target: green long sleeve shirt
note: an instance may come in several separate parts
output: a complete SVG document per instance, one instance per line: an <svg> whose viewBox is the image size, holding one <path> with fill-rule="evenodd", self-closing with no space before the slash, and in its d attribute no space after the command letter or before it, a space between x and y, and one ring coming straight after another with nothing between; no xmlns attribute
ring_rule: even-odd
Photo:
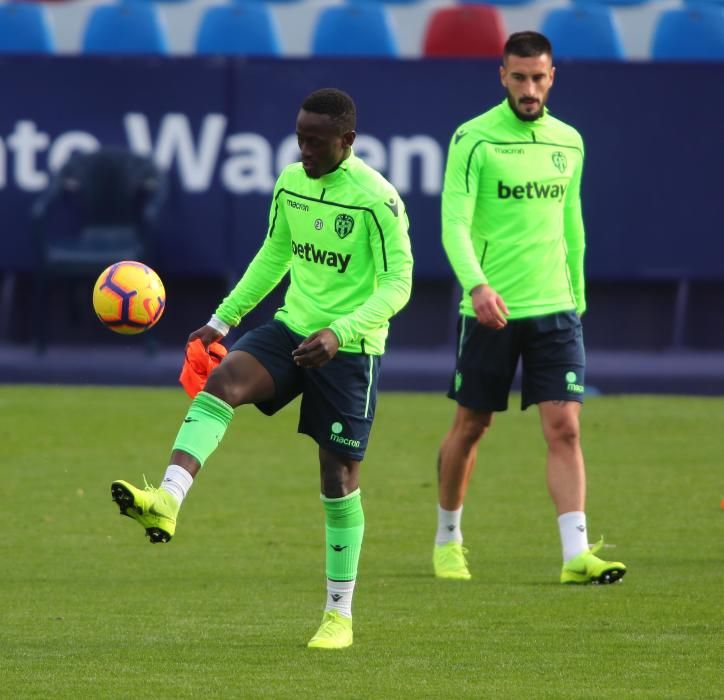
<svg viewBox="0 0 724 700"><path fill-rule="evenodd" d="M500 294L509 309L511 320L574 309L580 314L586 309L583 263L585 243L580 198L580 185L584 156L583 141L576 130L545 112L541 118L527 123L516 116L506 99L503 103L461 125L451 139L442 193L442 239L444 248L463 292L460 310L463 315L474 316L470 292L476 286L487 283Z"/></svg>
<svg viewBox="0 0 724 700"><path fill-rule="evenodd" d="M392 185L352 153L332 172L318 179L308 178L299 162L288 166L280 175L275 187L264 243L239 282L218 308L214 315L233 327L270 292L289 270L290 282L283 305L274 316L303 337L328 326L337 335L341 351L383 354L390 318L405 305L411 293L412 260L406 212L402 201Z"/></svg>

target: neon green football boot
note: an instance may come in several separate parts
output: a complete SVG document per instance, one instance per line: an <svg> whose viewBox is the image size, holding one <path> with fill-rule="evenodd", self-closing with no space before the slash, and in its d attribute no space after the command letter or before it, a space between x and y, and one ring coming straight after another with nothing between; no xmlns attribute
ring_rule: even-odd
<svg viewBox="0 0 724 700"><path fill-rule="evenodd" d="M344 616L335 610L325 611L322 622L318 630L308 643L308 648L327 649L340 649L348 647L353 644L352 618Z"/></svg>
<svg viewBox="0 0 724 700"><path fill-rule="evenodd" d="M610 584L621 580L627 571L624 563L605 561L594 555L604 546L603 536L591 549L578 554L563 565L560 578L560 583L573 584Z"/></svg>
<svg viewBox="0 0 724 700"><path fill-rule="evenodd" d="M433 555L433 565L436 578L456 580L471 580L471 574L469 572L465 555L469 551L460 543L452 541L442 545L435 545Z"/></svg>
<svg viewBox="0 0 724 700"><path fill-rule="evenodd" d="M175 497L163 489L150 486L147 482L143 490L136 487L125 481L119 480L113 482L111 486L111 493L113 501L119 506L121 514L133 518L145 529L147 535L152 543L167 543L175 534L176 520L179 509L179 505Z"/></svg>

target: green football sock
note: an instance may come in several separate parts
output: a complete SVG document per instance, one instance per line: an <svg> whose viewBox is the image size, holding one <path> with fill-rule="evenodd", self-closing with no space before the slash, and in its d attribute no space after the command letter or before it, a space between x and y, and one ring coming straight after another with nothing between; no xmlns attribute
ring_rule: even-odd
<svg viewBox="0 0 724 700"><path fill-rule="evenodd" d="M336 581L350 581L356 579L357 571L364 531L364 515L361 503L360 490L358 489L342 498L332 499L322 496L326 521L326 577Z"/></svg>
<svg viewBox="0 0 724 700"><path fill-rule="evenodd" d="M191 404L186 417L177 435L173 448L175 450L182 450L197 459L202 466L206 460L216 448L220 442L233 416L233 410L231 406L217 397L205 392L199 392Z"/></svg>

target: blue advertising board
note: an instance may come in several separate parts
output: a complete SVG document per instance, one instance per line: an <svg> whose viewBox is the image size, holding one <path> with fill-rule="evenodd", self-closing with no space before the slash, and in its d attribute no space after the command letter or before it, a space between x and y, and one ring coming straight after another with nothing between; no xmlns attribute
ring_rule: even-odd
<svg viewBox="0 0 724 700"><path fill-rule="evenodd" d="M450 278L450 272L440 245L439 199L448 140L458 124L498 103L503 98L496 61L281 60L210 58L3 57L0 61L0 205L3 243L0 269L29 270L33 264L29 233L30 204L74 149L91 150L101 144L125 146L150 156L171 175L171 194L161 223L161 274L219 275L235 279L256 251L265 232L270 195L279 170L298 156L293 126L300 103L311 90L329 85L346 89L358 105L357 153L393 181L408 206L418 278ZM724 84L724 65L581 63L560 63L550 101L552 113L580 129L586 145L583 197L588 240L586 267L590 279L635 279L658 278L724 279L724 203L720 162L724 149L722 126L724 95L711 86Z"/></svg>

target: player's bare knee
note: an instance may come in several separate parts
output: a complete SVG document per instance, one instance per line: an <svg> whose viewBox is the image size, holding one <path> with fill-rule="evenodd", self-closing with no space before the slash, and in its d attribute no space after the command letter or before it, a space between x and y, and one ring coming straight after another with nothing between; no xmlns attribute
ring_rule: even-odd
<svg viewBox="0 0 724 700"><path fill-rule="evenodd" d="M352 478L348 472L341 471L334 474L324 473L322 481L322 491L325 497L330 498L342 498L358 488L358 484L357 480Z"/></svg>
<svg viewBox="0 0 724 700"><path fill-rule="evenodd" d="M220 399L231 406L235 407L258 400L254 397L252 383L245 377L234 371L228 366L222 364L213 370L210 375L204 390Z"/></svg>
<svg viewBox="0 0 724 700"><path fill-rule="evenodd" d="M580 441L580 430L578 422L573 420L562 420L548 426L544 433L546 441L551 448L558 447L574 447L578 445Z"/></svg>
<svg viewBox="0 0 724 700"><path fill-rule="evenodd" d="M320 465L321 487L322 493L328 498L340 498L347 495L357 489L359 485L359 462L352 459L334 455L325 451L320 451Z"/></svg>
<svg viewBox="0 0 724 700"><path fill-rule="evenodd" d="M232 406L236 406L234 387L228 372L223 365L220 365L211 372L204 388L205 392L210 394Z"/></svg>
<svg viewBox="0 0 724 700"><path fill-rule="evenodd" d="M455 422L452 432L454 439L467 447L471 448L477 445L477 444L492 424L492 413L470 412L458 418Z"/></svg>

